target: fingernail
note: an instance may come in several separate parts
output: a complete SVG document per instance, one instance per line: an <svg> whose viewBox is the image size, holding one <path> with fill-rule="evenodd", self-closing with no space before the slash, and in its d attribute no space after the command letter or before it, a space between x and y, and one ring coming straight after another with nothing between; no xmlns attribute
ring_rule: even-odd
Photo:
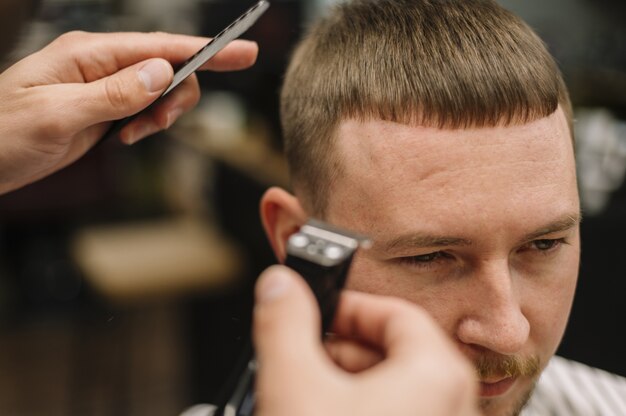
<svg viewBox="0 0 626 416"><path fill-rule="evenodd" d="M263 274L259 283L259 287L257 293L257 303L266 303L274 301L284 296L288 291L291 284L291 278L285 271L278 269L270 269Z"/></svg>
<svg viewBox="0 0 626 416"><path fill-rule="evenodd" d="M178 107L169 111L167 114L166 129L170 127L183 113L184 112L182 108Z"/></svg>
<svg viewBox="0 0 626 416"><path fill-rule="evenodd" d="M157 92L163 90L169 85L171 78L171 68L167 63L159 59L154 59L146 64L138 71L138 75L148 92Z"/></svg>

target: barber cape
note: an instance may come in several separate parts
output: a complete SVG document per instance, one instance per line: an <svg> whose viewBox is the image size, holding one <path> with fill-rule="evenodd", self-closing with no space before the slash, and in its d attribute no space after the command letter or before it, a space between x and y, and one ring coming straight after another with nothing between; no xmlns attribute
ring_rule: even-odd
<svg viewBox="0 0 626 416"><path fill-rule="evenodd" d="M541 375L536 387L534 394L521 414L523 416L626 416L626 378L576 362L555 356Z"/></svg>

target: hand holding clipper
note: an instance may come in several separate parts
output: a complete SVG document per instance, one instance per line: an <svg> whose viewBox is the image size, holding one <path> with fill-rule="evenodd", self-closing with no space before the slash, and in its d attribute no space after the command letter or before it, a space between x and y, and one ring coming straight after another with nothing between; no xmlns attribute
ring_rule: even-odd
<svg viewBox="0 0 626 416"><path fill-rule="evenodd" d="M321 334L326 333L332 324L339 299L340 293L344 286L354 254L359 247L367 247L370 241L365 238L336 228L317 220L309 220L300 230L289 238L287 245L287 256L285 264L300 274L310 286L317 300L321 313ZM238 382L232 395L221 414L225 416L252 416L254 408L254 375L256 371L256 362L251 353L247 352L249 356L249 362L239 377Z"/></svg>

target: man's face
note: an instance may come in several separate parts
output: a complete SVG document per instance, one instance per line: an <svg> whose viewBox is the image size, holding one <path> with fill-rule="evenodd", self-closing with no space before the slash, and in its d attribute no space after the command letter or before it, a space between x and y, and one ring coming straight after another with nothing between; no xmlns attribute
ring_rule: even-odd
<svg viewBox="0 0 626 416"><path fill-rule="evenodd" d="M480 367L481 405L486 415L514 415L528 396L539 374L555 351L563 335L574 294L579 262L579 201L577 192L573 148L563 111L559 109L551 116L525 125L464 130L446 130L408 126L379 120L364 122L346 120L339 126L337 142L344 170L330 197L326 218L329 222L370 236L375 243L372 249L359 253L355 259L348 284L350 289L405 298L425 308L445 330L466 356Z"/></svg>

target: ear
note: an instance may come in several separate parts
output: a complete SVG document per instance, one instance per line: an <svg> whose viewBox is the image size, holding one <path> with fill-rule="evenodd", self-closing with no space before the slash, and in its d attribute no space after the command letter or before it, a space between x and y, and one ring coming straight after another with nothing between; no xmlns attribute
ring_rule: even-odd
<svg viewBox="0 0 626 416"><path fill-rule="evenodd" d="M307 221L308 216L297 198L288 192L280 188L272 187L266 191L261 200L260 207L260 213L264 229L274 252L279 262L283 263L286 257L286 244L289 237L298 231L303 224Z"/></svg>

